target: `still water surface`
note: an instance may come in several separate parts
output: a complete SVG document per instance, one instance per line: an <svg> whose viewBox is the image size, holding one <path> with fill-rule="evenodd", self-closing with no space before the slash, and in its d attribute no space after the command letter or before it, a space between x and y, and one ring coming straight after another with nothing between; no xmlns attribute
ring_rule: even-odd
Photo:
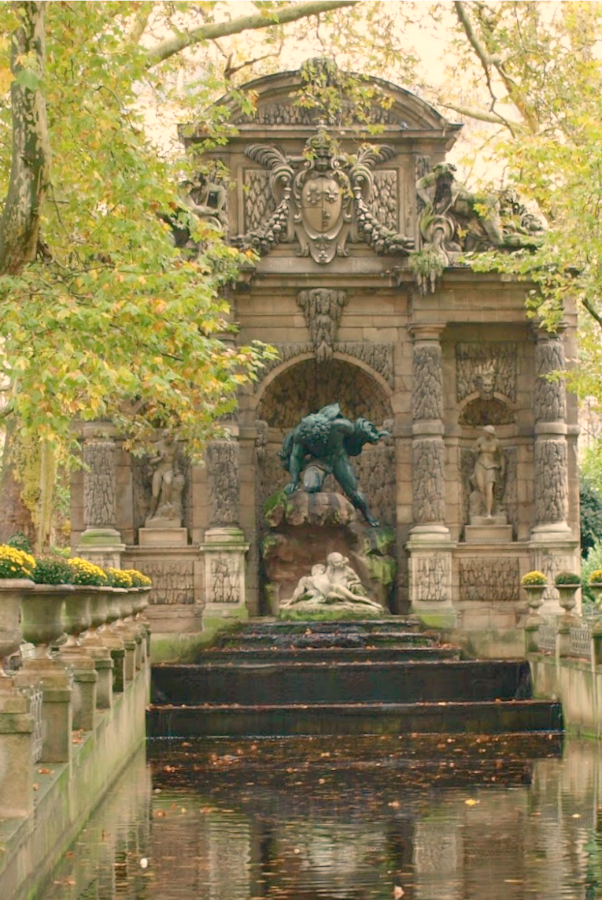
<svg viewBox="0 0 602 900"><path fill-rule="evenodd" d="M406 900L545 900L594 900L602 897L602 746L588 741L566 741L563 750L555 740L518 741L506 738L407 737L337 738L195 742L151 742L131 763L66 856L40 900L336 900L402 897Z"/></svg>

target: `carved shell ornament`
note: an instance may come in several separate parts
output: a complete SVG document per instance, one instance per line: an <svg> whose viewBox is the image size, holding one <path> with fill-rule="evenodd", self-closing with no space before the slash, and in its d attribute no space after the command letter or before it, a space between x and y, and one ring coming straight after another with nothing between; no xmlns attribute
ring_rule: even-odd
<svg viewBox="0 0 602 900"><path fill-rule="evenodd" d="M338 154L336 144L323 127L306 142L303 156L288 158L274 146L254 144L246 148L246 156L269 170L269 189L277 208L260 226L235 239L234 243L244 249L251 248L263 256L279 243L298 241L297 255L310 256L317 264L326 265L337 256L348 256L347 243L365 241L378 253L407 255L413 247L412 240L387 228L369 211L368 202L374 184L373 167L395 156L395 150L388 146L363 148L353 161Z"/></svg>

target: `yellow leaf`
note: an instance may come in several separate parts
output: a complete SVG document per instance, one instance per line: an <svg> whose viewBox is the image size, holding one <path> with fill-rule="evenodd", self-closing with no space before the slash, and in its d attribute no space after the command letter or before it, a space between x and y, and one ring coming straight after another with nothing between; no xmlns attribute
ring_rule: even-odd
<svg viewBox="0 0 602 900"><path fill-rule="evenodd" d="M466 805L471 807L478 804L480 801L471 798L464 801Z"/></svg>

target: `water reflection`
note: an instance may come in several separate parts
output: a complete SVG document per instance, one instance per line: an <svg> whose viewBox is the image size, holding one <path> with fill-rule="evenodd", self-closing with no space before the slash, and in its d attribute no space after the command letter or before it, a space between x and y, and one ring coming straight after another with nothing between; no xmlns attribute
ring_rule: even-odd
<svg viewBox="0 0 602 900"><path fill-rule="evenodd" d="M402 888L404 900L522 900L526 898L574 900L602 898L602 747L593 742L569 741L560 759L556 744L526 745L500 738L467 741L409 738L355 739L351 745L339 739L152 744L135 758L54 875L42 900L260 900L363 900L393 897L395 888Z"/></svg>

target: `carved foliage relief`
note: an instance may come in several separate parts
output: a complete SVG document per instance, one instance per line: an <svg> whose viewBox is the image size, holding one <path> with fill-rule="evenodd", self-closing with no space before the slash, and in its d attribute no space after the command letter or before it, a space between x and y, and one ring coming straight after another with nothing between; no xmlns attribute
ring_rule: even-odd
<svg viewBox="0 0 602 900"><path fill-rule="evenodd" d="M344 414L352 419L363 416L380 425L392 415L389 401L377 383L364 371L341 360L332 359L325 368L316 366L314 359L303 361L285 371L268 386L258 406L257 417L268 422L271 427L287 430L294 427L301 418L332 402L334 397L339 402Z"/></svg>
<svg viewBox="0 0 602 900"><path fill-rule="evenodd" d="M413 487L413 519L416 524L436 523L445 521L445 505L444 494L445 490L444 469L445 448L442 440L438 439L432 440L415 440L412 445Z"/></svg>
<svg viewBox="0 0 602 900"><path fill-rule="evenodd" d="M510 601L517 601L519 597L519 560L510 558L493 558L475 557L460 559L460 600L465 601L495 602Z"/></svg>
<svg viewBox="0 0 602 900"><path fill-rule="evenodd" d="M185 604L189 605L194 603L194 564L192 560L155 561L145 559L140 565L144 572L152 579L153 587L150 598L151 604Z"/></svg>
<svg viewBox="0 0 602 900"><path fill-rule="evenodd" d="M116 450L115 445L112 441L104 440L86 440L83 451L83 458L87 469L84 474L84 517L85 525L89 527L115 527L116 510L115 503Z"/></svg>
<svg viewBox="0 0 602 900"><path fill-rule="evenodd" d="M231 603L236 604L240 603L241 565L245 564L242 554L232 553L211 554L210 569L211 586L208 601L212 603Z"/></svg>
<svg viewBox="0 0 602 900"><path fill-rule="evenodd" d="M436 553L430 556L419 556L412 561L412 578L414 583L412 587L412 595L415 600L423 602L430 602L435 601L444 602L448 600L448 586L449 582L448 573L448 558L442 554Z"/></svg>
<svg viewBox="0 0 602 900"><path fill-rule="evenodd" d="M383 377L394 388L394 363L393 344L386 342L366 342L335 342L334 351L356 358L364 362ZM279 353L279 359L267 361L261 371L263 377L279 365L301 355L313 353L314 349L312 343L296 343L274 344Z"/></svg>
<svg viewBox="0 0 602 900"><path fill-rule="evenodd" d="M368 202L368 206L372 215L385 227L393 232L398 230L398 210L399 204L397 174L396 170L380 170L374 173L373 187Z"/></svg>
<svg viewBox="0 0 602 900"><path fill-rule="evenodd" d="M275 210L276 203L269 189L269 176L264 170L248 169L244 173L244 213L245 231L251 231L257 229L265 218L269 217Z"/></svg>
<svg viewBox="0 0 602 900"><path fill-rule="evenodd" d="M567 448L566 440L537 440L535 446L536 525L566 521L568 509Z"/></svg>
<svg viewBox="0 0 602 900"><path fill-rule="evenodd" d="M210 517L210 526L237 526L239 521L239 449L237 441L210 441L206 449L206 453L209 493Z"/></svg>
<svg viewBox="0 0 602 900"><path fill-rule="evenodd" d="M333 350L343 309L347 302L346 291L322 288L300 291L297 296L297 303L303 312L306 325L309 331L316 360L322 363L332 358Z"/></svg>
<svg viewBox="0 0 602 900"><path fill-rule="evenodd" d="M491 400L495 393L502 394L512 402L516 401L517 379L517 344L513 342L491 342L487 343L457 343L456 348L456 364L457 398L459 403L471 394L477 392L482 400Z"/></svg>
<svg viewBox="0 0 602 900"><path fill-rule="evenodd" d="M545 376L564 369L564 357L562 345L559 340L539 341L535 350L536 373L535 394L535 413L536 421L553 421L565 419L566 413L566 407L565 388L562 380L554 381L548 381Z"/></svg>
<svg viewBox="0 0 602 900"><path fill-rule="evenodd" d="M443 412L442 354L440 345L432 341L427 344L417 344L413 350L413 388L412 399L414 420L433 419L441 419Z"/></svg>

